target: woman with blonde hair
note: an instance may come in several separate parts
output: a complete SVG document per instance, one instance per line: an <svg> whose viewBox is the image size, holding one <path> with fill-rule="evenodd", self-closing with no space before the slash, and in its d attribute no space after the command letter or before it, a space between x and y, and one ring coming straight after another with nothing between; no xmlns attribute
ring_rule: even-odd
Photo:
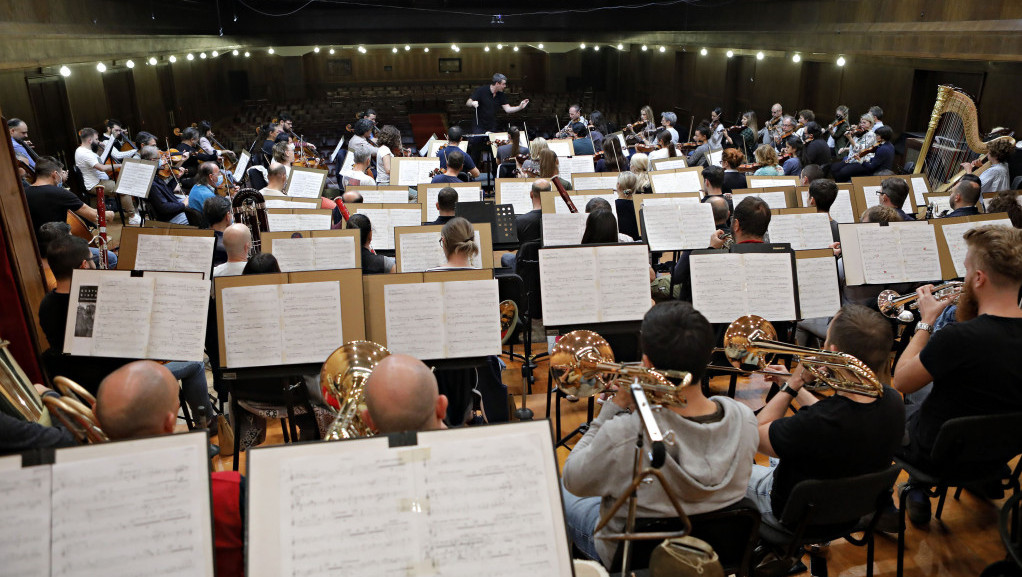
<svg viewBox="0 0 1022 577"><path fill-rule="evenodd" d="M650 162L647 154L643 153L638 153L632 156L629 167L630 172L634 173L637 178L635 189L636 193L648 194L652 192L652 188L649 174Z"/></svg>
<svg viewBox="0 0 1022 577"><path fill-rule="evenodd" d="M530 142L529 147L529 159L522 163L520 171L526 177L533 177L539 175L540 170L539 163L540 152L549 148L546 139L541 137L537 137Z"/></svg>
<svg viewBox="0 0 1022 577"><path fill-rule="evenodd" d="M475 240L475 232L473 226L466 218L456 217L447 222L442 228L440 242L447 263L443 266L429 269L429 271L461 270L474 268L470 262L472 258L477 257L480 253L480 249Z"/></svg>
<svg viewBox="0 0 1022 577"><path fill-rule="evenodd" d="M635 173L628 171L619 173L617 181L616 190L619 199L631 199L632 195L636 192L638 178Z"/></svg>
<svg viewBox="0 0 1022 577"><path fill-rule="evenodd" d="M763 165L754 172L754 176L777 176L783 174L783 170L778 164L778 156L776 151L771 145L761 144L755 151L754 155L757 163Z"/></svg>

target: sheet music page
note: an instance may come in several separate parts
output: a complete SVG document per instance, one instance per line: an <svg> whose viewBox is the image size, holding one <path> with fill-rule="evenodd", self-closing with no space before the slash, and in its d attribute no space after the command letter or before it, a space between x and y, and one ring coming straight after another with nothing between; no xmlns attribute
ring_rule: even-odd
<svg viewBox="0 0 1022 577"><path fill-rule="evenodd" d="M346 154L342 162L341 170L351 170L354 165L354 156L351 150L346 150Z"/></svg>
<svg viewBox="0 0 1022 577"><path fill-rule="evenodd" d="M357 268L356 251L360 249L356 246L354 237L342 236L326 236L322 237L313 237L313 246L315 257L315 270L353 269Z"/></svg>
<svg viewBox="0 0 1022 577"><path fill-rule="evenodd" d="M721 166L723 150L711 150L708 155L710 164L713 166Z"/></svg>
<svg viewBox="0 0 1022 577"><path fill-rule="evenodd" d="M698 192L701 188L698 173L693 171L681 172L658 172L650 172L650 179L655 193L673 193Z"/></svg>
<svg viewBox="0 0 1022 577"><path fill-rule="evenodd" d="M322 282L294 283L281 285L281 319L283 364L317 363L323 363L331 353L343 344L339 281L320 281Z"/></svg>
<svg viewBox="0 0 1022 577"><path fill-rule="evenodd" d="M387 331L387 348L393 353L407 354L420 359L444 359L444 345L442 337L444 329L444 307L443 282L426 283L390 284L384 287L385 314Z"/></svg>
<svg viewBox="0 0 1022 577"><path fill-rule="evenodd" d="M120 456L59 463L53 465L52 500L52 576L59 577L154 575L177 577L213 576L210 498L206 456L193 445L146 451L136 451Z"/></svg>
<svg viewBox="0 0 1022 577"><path fill-rule="evenodd" d="M435 185L430 187L426 187L426 201L427 215L426 222L434 222L439 216L439 212L436 207L439 191L447 185ZM455 190L458 196L458 202L479 202L482 197L482 192L481 188L456 187ZM423 202L420 198L420 203Z"/></svg>
<svg viewBox="0 0 1022 577"><path fill-rule="evenodd" d="M372 238L371 245L376 250L390 250L394 249L394 237L393 230L394 226L391 221L391 211L387 209L369 209L359 208L357 213L362 214L369 218L372 229ZM415 225L421 224L416 221Z"/></svg>
<svg viewBox="0 0 1022 577"><path fill-rule="evenodd" d="M631 153L630 154L629 148L626 143L626 140L623 134L619 132L617 135L618 141L619 139L620 148L625 157L630 157Z"/></svg>
<svg viewBox="0 0 1022 577"><path fill-rule="evenodd" d="M719 253L715 254L691 255L690 260L692 299L692 305L712 323L730 323L747 313L746 290L746 272L742 254Z"/></svg>
<svg viewBox="0 0 1022 577"><path fill-rule="evenodd" d="M911 188L920 200L924 198L922 195L926 193L930 192L927 186L925 177L910 177Z"/></svg>
<svg viewBox="0 0 1022 577"><path fill-rule="evenodd" d="M0 557L3 561L3 575L34 576L50 576L51 526L51 466L20 467L21 456L17 456L18 468L0 472L0 508L3 512L3 529L0 533Z"/></svg>
<svg viewBox="0 0 1022 577"><path fill-rule="evenodd" d="M277 232L289 232L302 230L299 226L299 219L298 215L292 214L280 214L267 212L267 223L270 231Z"/></svg>
<svg viewBox="0 0 1022 577"><path fill-rule="evenodd" d="M283 238L285 239L273 239L271 252L276 259L282 272L309 271L316 270L315 238Z"/></svg>
<svg viewBox="0 0 1022 577"><path fill-rule="evenodd" d="M559 158L559 168L560 176L569 182L572 182L572 175L578 173L595 173L595 164L593 159L593 155L579 155L565 158Z"/></svg>
<svg viewBox="0 0 1022 577"><path fill-rule="evenodd" d="M441 236L440 232L405 233L400 236L400 272L422 272L432 268L446 265L446 257L439 241Z"/></svg>
<svg viewBox="0 0 1022 577"><path fill-rule="evenodd" d="M269 196L271 195L264 194L264 204L267 209L304 209L313 208L317 209L321 206L317 204L311 207L306 203L299 202L285 197Z"/></svg>
<svg viewBox="0 0 1022 577"><path fill-rule="evenodd" d="M642 197L643 208L650 206L674 206L684 204L702 204L699 196L681 197L661 197L654 195L638 195ZM712 215L712 206L711 213Z"/></svg>
<svg viewBox="0 0 1022 577"><path fill-rule="evenodd" d="M655 171L670 170L688 167L687 162L684 157L680 156L675 158L662 159L658 159L653 162L653 170Z"/></svg>
<svg viewBox="0 0 1022 577"><path fill-rule="evenodd" d="M540 282L545 325L554 326L594 321L600 309L600 291L598 286L596 250L591 247L539 251Z"/></svg>
<svg viewBox="0 0 1022 577"><path fill-rule="evenodd" d="M559 158L570 157L573 153L573 142L570 140L547 140L548 147L556 153Z"/></svg>
<svg viewBox="0 0 1022 577"><path fill-rule="evenodd" d="M784 214L772 215L769 227L770 241L774 243L789 243L793 250L801 250L826 248L833 243L829 219L826 213L809 213L807 214Z"/></svg>
<svg viewBox="0 0 1022 577"><path fill-rule="evenodd" d="M223 333L226 353L224 367L235 367L263 366L280 364L283 357L280 285L258 285L254 286L232 287L222 289L223 325Z"/></svg>
<svg viewBox="0 0 1022 577"><path fill-rule="evenodd" d="M605 322L632 320L641 320L647 310L651 307L648 250L644 244L626 245L616 246L602 246L596 248L596 253L600 299L599 322Z"/></svg>
<svg viewBox="0 0 1022 577"><path fill-rule="evenodd" d="M851 196L850 191L843 189L838 189L836 198L829 212L830 216L838 223L854 223L859 221L854 212L851 201Z"/></svg>
<svg viewBox="0 0 1022 577"><path fill-rule="evenodd" d="M439 168L439 158L407 159L401 159L401 169L396 184L403 186L416 186L421 183L428 183L432 180L429 174L433 169Z"/></svg>
<svg viewBox="0 0 1022 577"><path fill-rule="evenodd" d="M388 236L389 248L391 249L395 248L394 242L395 242L394 228L406 226L421 226L421 210L417 204L414 208L406 209L387 209L389 213L388 217L390 227ZM375 241L376 236L374 231L374 247L376 247Z"/></svg>
<svg viewBox="0 0 1022 577"><path fill-rule="evenodd" d="M235 181L239 183L241 182L246 172L251 156L247 151L242 151L238 157L238 160L232 174Z"/></svg>
<svg viewBox="0 0 1022 577"><path fill-rule="evenodd" d="M796 258L800 310L802 319L831 317L841 308L840 290L836 262L832 257Z"/></svg>
<svg viewBox="0 0 1022 577"><path fill-rule="evenodd" d="M760 316L770 321L793 320L797 318L795 299L795 284L792 272L791 257L790 253L746 253L741 255L744 259L742 265L745 270L745 291L746 313Z"/></svg>
<svg viewBox="0 0 1022 577"><path fill-rule="evenodd" d="M871 208L880 204L880 198L878 193L881 192L882 188L879 184L874 186L863 186L863 191L866 208Z"/></svg>
<svg viewBox="0 0 1022 577"><path fill-rule="evenodd" d="M934 227L925 221L921 222L916 221L907 223L891 223L893 229L898 233L898 249L903 261L903 268L906 281L924 281L941 279L941 271Z"/></svg>
<svg viewBox="0 0 1022 577"><path fill-rule="evenodd" d="M330 214L295 214L297 222L298 230L307 230L311 231L320 230L331 230L332 218Z"/></svg>
<svg viewBox="0 0 1022 577"><path fill-rule="evenodd" d="M748 184L748 188L764 188L777 186L781 184L774 180L763 178L750 178Z"/></svg>
<svg viewBox="0 0 1022 577"><path fill-rule="evenodd" d="M862 261L864 278L868 284L886 284L906 281L903 256L898 252L898 236L894 228L890 226L874 226L869 227L855 227ZM937 278L941 277L938 270Z"/></svg>
<svg viewBox="0 0 1022 577"><path fill-rule="evenodd" d="M967 251L967 245L963 237L966 232L971 229L979 226L992 225L1001 225L1011 227L1013 223L1008 219L998 219L994 220L989 220L970 222L966 222L942 225L941 229L947 244L951 258L953 262L957 276L964 278L966 273L965 258Z"/></svg>
<svg viewBox="0 0 1022 577"><path fill-rule="evenodd" d="M208 307L211 281L186 275L157 275L154 279L152 310L148 325L149 337L146 358L161 360L174 360L203 361Z"/></svg>
<svg viewBox="0 0 1022 577"><path fill-rule="evenodd" d="M685 250L707 248L712 234L716 229L713 218L711 204L687 201L690 199L663 199L662 200L677 200L682 202L665 204L658 203L650 204L648 200L643 202L643 212L647 238L651 251Z"/></svg>
<svg viewBox="0 0 1022 577"><path fill-rule="evenodd" d="M409 203L409 196L407 190L366 190L360 192L363 198L363 202L368 203Z"/></svg>
<svg viewBox="0 0 1022 577"><path fill-rule="evenodd" d="M286 191L287 195L294 198L319 198L326 180L326 171L293 170L288 183Z"/></svg>
<svg viewBox="0 0 1022 577"><path fill-rule="evenodd" d="M194 272L208 273L211 266L216 237L170 236L139 234L134 269L147 271Z"/></svg>
<svg viewBox="0 0 1022 577"><path fill-rule="evenodd" d="M139 277L104 277L99 284L93 329L92 348L92 356L138 359L145 358L151 325L151 316L153 304L154 282L153 278Z"/></svg>
<svg viewBox="0 0 1022 577"><path fill-rule="evenodd" d="M125 159L118 177L116 190L118 194L124 194L136 197L147 198L158 167L156 161L144 161L136 159Z"/></svg>
<svg viewBox="0 0 1022 577"><path fill-rule="evenodd" d="M574 176L572 180L573 187L576 191L608 189L615 190L619 173L609 173L609 176Z"/></svg>
<svg viewBox="0 0 1022 577"><path fill-rule="evenodd" d="M567 212L563 213L559 212L554 214L542 214L543 247L551 246L574 245L580 244L585 228L585 224L588 216L585 212L573 213Z"/></svg>
<svg viewBox="0 0 1022 577"><path fill-rule="evenodd" d="M942 214L946 214L952 211L950 203L950 195L945 196L930 196L929 202L936 205L934 215L938 217Z"/></svg>
<svg viewBox="0 0 1022 577"><path fill-rule="evenodd" d="M761 198L765 202L766 202L770 209L778 209L787 208L785 192L781 191L774 191L772 192L762 192L754 194L744 195L734 195L733 200L734 205L737 206L739 202L747 196L753 196Z"/></svg>
<svg viewBox="0 0 1022 577"><path fill-rule="evenodd" d="M115 139L113 138L109 138L104 141L104 146L102 151L99 156L100 163L106 163L113 146Z"/></svg>
<svg viewBox="0 0 1022 577"><path fill-rule="evenodd" d="M498 280L456 281L443 283L445 319L442 325L444 332L445 358L456 358L495 355L500 355L501 348Z"/></svg>
<svg viewBox="0 0 1022 577"><path fill-rule="evenodd" d="M501 195L500 204L511 204L516 215L524 214L532 210L532 203L530 195L532 182L506 181L499 178Z"/></svg>

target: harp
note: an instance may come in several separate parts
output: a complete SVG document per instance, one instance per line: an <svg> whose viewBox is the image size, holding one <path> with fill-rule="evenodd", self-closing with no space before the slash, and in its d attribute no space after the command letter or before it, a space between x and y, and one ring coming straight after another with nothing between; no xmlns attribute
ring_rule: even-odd
<svg viewBox="0 0 1022 577"><path fill-rule="evenodd" d="M986 139L979 133L977 109L972 99L961 90L949 85L940 85L938 89L938 95L914 171L915 174L925 173L934 191L941 192L949 190L964 174L960 167L961 163L973 161L987 153L989 142L997 138L1010 138L1010 135L1000 136L998 132L986 135Z"/></svg>

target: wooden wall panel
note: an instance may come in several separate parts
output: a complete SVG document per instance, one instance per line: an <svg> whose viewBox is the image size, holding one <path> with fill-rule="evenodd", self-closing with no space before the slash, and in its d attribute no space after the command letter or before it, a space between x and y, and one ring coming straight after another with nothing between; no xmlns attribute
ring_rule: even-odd
<svg viewBox="0 0 1022 577"><path fill-rule="evenodd" d="M24 72L6 72L0 73L0 103L9 118L19 118L26 121L29 126L29 139L32 139L31 128L35 123L35 119L29 98Z"/></svg>

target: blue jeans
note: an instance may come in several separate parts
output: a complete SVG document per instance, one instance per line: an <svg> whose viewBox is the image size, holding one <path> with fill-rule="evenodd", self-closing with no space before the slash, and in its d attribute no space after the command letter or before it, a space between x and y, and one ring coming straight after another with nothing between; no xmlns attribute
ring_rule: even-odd
<svg viewBox="0 0 1022 577"><path fill-rule="evenodd" d="M777 520L772 511L771 498L771 494L773 483L773 475L776 464L776 459L771 459L771 466L754 465L751 474L747 489L746 496L754 502L761 514L762 521L766 522L773 525L779 525L779 521Z"/></svg>
<svg viewBox="0 0 1022 577"><path fill-rule="evenodd" d="M169 220L170 223L188 225L189 223L187 216L184 212L179 213Z"/></svg>
<svg viewBox="0 0 1022 577"><path fill-rule="evenodd" d="M110 269L115 269L118 261L117 256L112 251L107 251L108 264ZM97 267L99 266L99 249L94 247L90 247L90 251L92 255L92 259Z"/></svg>
<svg viewBox="0 0 1022 577"><path fill-rule="evenodd" d="M510 268L513 270L515 267L516 253L507 253L501 256L501 266L505 268Z"/></svg>
<svg viewBox="0 0 1022 577"><path fill-rule="evenodd" d="M600 519L600 497L578 497L570 493L564 486L562 481L561 488L565 511L565 519L568 530L574 544L586 555L594 560L601 561L595 546L594 531Z"/></svg>
<svg viewBox="0 0 1022 577"><path fill-rule="evenodd" d="M202 362L192 361L174 361L164 365L169 369L176 379L180 380L185 399L192 413L193 418L198 419L198 407L205 407L205 414L210 423L210 428L213 429L216 425L212 406L210 402L204 366Z"/></svg>

